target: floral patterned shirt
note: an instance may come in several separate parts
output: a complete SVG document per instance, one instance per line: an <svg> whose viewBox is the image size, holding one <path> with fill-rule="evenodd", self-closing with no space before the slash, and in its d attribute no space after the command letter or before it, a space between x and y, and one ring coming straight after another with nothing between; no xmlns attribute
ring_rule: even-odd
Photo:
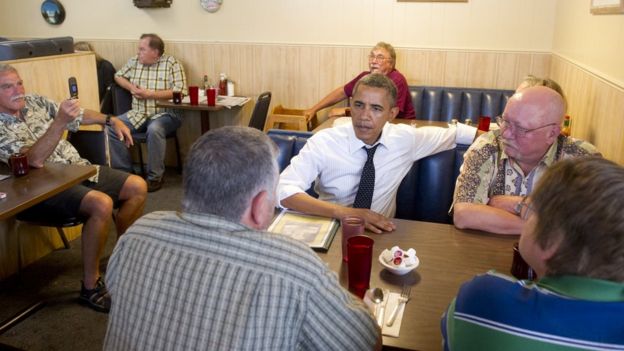
<svg viewBox="0 0 624 351"><path fill-rule="evenodd" d="M531 193L535 184L547 169L558 160L574 157L593 155L597 156L601 155L593 145L584 141L560 135L555 143L553 143L540 162L530 173L525 176L521 168L503 151L499 130L481 135L470 147L464 156L464 162L455 186L454 203L463 202L487 204L493 195L506 195L525 196Z"/></svg>
<svg viewBox="0 0 624 351"><path fill-rule="evenodd" d="M163 54L156 63L149 65L144 65L139 62L137 56L130 59L120 70L116 72L116 76L122 77L128 79L131 83L144 89L155 90L167 90L171 89L175 92L181 92L186 95L186 79L183 67L173 56ZM132 108L127 115L134 128L138 129L144 124L147 119L154 119L164 115L165 109L156 107L156 99L138 99L133 96L132 103ZM174 113L170 109L167 113Z"/></svg>
<svg viewBox="0 0 624 351"><path fill-rule="evenodd" d="M9 158L12 154L17 153L24 147L31 147L37 140L43 136L50 126L57 113L59 107L57 103L41 96L32 94L34 95L25 95L26 106L19 112L23 119L18 118L13 115L5 113L0 113L0 160L7 163ZM54 163L86 165L90 165L90 162L80 156L75 148L66 139L61 139L54 150L45 162ZM82 110L81 114L73 121L67 124L66 128L71 131L77 131L79 126L82 121ZM88 179L97 183L97 174Z"/></svg>

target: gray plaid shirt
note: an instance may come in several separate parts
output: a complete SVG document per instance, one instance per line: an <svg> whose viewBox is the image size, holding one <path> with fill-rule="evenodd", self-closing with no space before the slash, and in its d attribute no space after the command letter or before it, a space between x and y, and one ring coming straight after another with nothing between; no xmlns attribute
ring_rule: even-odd
<svg viewBox="0 0 624 351"><path fill-rule="evenodd" d="M256 231L211 215L169 212L153 212L139 219L118 242L108 264L106 280L113 301L104 346L105 350L367 350L374 348L378 334L376 323L360 300L341 288L336 276L314 252L302 243L280 235Z"/></svg>
<svg viewBox="0 0 624 351"><path fill-rule="evenodd" d="M43 136L50 126L58 110L58 103L38 95L32 94L25 97L26 107L20 111L23 120L6 113L0 113L0 160L7 163L11 154L19 152L24 147L31 147L37 140ZM67 140L61 139L52 153L45 162L53 163L87 165L90 165L89 161L80 157L77 151ZM82 114L69 124L68 123L66 128L71 131L77 131L82 119ZM89 179L95 183L97 180L97 174Z"/></svg>

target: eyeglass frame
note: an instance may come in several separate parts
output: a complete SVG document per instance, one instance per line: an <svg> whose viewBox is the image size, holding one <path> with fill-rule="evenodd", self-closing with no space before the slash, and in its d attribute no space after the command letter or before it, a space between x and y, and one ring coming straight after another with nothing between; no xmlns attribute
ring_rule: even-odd
<svg viewBox="0 0 624 351"><path fill-rule="evenodd" d="M551 123L535 128L529 129L512 124L512 122L508 121L501 115L494 118L497 124L501 130L501 132L511 127L512 133L517 136L524 137L528 134L534 131L550 126L557 125L557 123Z"/></svg>
<svg viewBox="0 0 624 351"><path fill-rule="evenodd" d="M371 53L371 54L368 55L368 60L374 62L383 62L383 61L391 59L390 57L386 57L382 55L376 55L376 56Z"/></svg>

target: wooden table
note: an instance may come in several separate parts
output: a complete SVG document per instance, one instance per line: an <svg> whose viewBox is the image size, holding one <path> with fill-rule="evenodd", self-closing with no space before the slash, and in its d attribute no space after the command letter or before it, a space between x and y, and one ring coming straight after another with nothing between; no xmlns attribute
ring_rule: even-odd
<svg viewBox="0 0 624 351"><path fill-rule="evenodd" d="M511 266L513 243L518 240L516 236L504 236L472 231L459 230L451 225L393 219L397 226L396 232L384 234L366 233L375 240L370 286L387 288L399 294L404 284L411 285L411 298L404 310L399 339L383 336L383 345L408 350L441 350L440 320L441 316L457 293L461 284L476 275L494 269L507 274ZM404 276L397 276L384 269L378 261L378 257L384 249L388 249L396 245L403 249L414 248L421 263L416 269ZM342 234L339 228L328 253L317 253L334 271L338 272L341 284L347 288L347 266L342 262L341 243Z"/></svg>
<svg viewBox="0 0 624 351"><path fill-rule="evenodd" d="M53 163L48 163L42 168L37 169L31 168L28 174L17 178L13 177L0 181L0 191L8 194L5 199L0 200L0 220L5 220L24 210L41 202L71 187L80 183L96 173L96 167L92 166L74 165L69 165ZM5 332L31 315L40 309L45 305L45 301L38 301L5 320L0 323L0 334ZM5 345L0 344L0 348Z"/></svg>
<svg viewBox="0 0 624 351"><path fill-rule="evenodd" d="M79 183L95 174L97 169L93 166L69 165L52 163L48 163L42 168L37 169L31 168L28 174L17 178L13 177L0 181L0 191L8 194L5 199L0 200L0 220L4 220L65 190Z"/></svg>
<svg viewBox="0 0 624 351"><path fill-rule="evenodd" d="M448 127L448 122L444 121L434 121L424 120L406 119L396 118L391 121L391 123L396 124L403 124L414 125L414 123L416 127L430 126L443 127ZM317 132L320 130L332 127L335 120L343 117L330 117L314 129L313 132Z"/></svg>
<svg viewBox="0 0 624 351"><path fill-rule="evenodd" d="M225 108L225 107L221 105L209 106L205 103L201 103L201 102L197 105L192 105L189 103L183 102L179 104L175 104L170 101L158 100L156 104L157 107L175 109L193 111L200 111L201 127L201 133L203 134L210 129L210 112L219 111Z"/></svg>

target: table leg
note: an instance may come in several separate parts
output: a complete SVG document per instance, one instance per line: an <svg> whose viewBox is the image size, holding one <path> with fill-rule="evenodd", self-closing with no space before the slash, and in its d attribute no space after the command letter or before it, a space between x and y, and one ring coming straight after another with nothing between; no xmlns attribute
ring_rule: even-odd
<svg viewBox="0 0 624 351"><path fill-rule="evenodd" d="M209 111L206 111L202 110L201 112L200 110L201 129L201 133L203 134L210 130L210 126Z"/></svg>
<svg viewBox="0 0 624 351"><path fill-rule="evenodd" d="M27 318L43 307L44 307L45 303L44 301L40 301L36 303L19 312L15 315L0 323L0 335Z"/></svg>

